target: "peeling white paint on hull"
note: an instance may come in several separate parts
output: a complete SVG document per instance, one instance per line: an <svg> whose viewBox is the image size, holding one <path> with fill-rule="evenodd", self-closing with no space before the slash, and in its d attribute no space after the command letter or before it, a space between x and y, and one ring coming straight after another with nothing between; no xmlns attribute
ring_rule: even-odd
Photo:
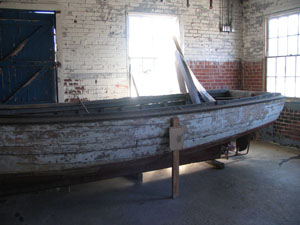
<svg viewBox="0 0 300 225"><path fill-rule="evenodd" d="M124 119L114 119L60 123L53 122L38 124L22 123L18 124L3 124L0 128L0 174L25 173L82 168L89 166L105 164L142 158L162 154L169 151L168 144L168 133L172 116L178 116L185 131L185 148L188 148L212 142L225 138L229 138L240 133L243 133L269 123L277 119L284 105L284 99L279 97L273 97L273 99L254 103L242 102L242 104L224 105L224 107L219 105L210 106L209 110L203 110L203 106L196 107L189 112L183 110L179 111L174 108L174 112L170 111L160 116L156 114L141 117L134 116Z"/></svg>

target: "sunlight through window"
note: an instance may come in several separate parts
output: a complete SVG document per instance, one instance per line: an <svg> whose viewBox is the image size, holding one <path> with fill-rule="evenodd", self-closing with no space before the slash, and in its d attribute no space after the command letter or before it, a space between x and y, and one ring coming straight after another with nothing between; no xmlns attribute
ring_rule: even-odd
<svg viewBox="0 0 300 225"><path fill-rule="evenodd" d="M128 18L129 32L129 59L131 70L131 96L137 96L136 88L140 96L161 95L167 94L180 93L179 89L175 67L175 46L173 40L173 36L179 37L179 25L178 18L174 16L170 16L146 14L129 14Z"/></svg>
<svg viewBox="0 0 300 225"><path fill-rule="evenodd" d="M299 93L300 85L300 17L300 13L295 14L272 18L268 20L267 47L267 57L266 61L267 65L266 71L267 75L267 91L272 92L279 92L284 95L288 97L300 97L300 91Z"/></svg>

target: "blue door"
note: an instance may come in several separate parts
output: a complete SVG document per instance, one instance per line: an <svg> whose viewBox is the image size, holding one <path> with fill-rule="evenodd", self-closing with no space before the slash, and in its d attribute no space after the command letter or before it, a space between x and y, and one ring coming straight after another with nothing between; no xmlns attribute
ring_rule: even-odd
<svg viewBox="0 0 300 225"><path fill-rule="evenodd" d="M0 9L0 104L22 104L45 103L57 102L56 68L55 65L55 14L43 13L38 13L33 11L15 10L8 10Z"/></svg>

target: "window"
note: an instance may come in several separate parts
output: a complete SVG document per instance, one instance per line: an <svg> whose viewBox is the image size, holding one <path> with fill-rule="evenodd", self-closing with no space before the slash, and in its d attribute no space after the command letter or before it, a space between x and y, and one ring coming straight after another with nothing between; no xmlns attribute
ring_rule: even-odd
<svg viewBox="0 0 300 225"><path fill-rule="evenodd" d="M130 13L128 16L128 23L129 27L128 31L129 39L129 57L131 80L131 96L137 96L136 90L140 96L159 95L178 93L180 92L175 67L175 46L173 40L173 36L179 37L179 25L178 18L175 16L148 14Z"/></svg>
<svg viewBox="0 0 300 225"><path fill-rule="evenodd" d="M278 17L269 18L267 26L268 28L267 37L266 72L267 78L267 91L272 92L279 92L284 95L288 97L300 97L300 25L300 13L296 13Z"/></svg>

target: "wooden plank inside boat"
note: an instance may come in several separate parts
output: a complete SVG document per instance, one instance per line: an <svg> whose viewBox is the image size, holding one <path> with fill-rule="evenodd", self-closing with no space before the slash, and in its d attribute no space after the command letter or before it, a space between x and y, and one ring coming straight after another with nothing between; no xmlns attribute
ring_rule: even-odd
<svg viewBox="0 0 300 225"><path fill-rule="evenodd" d="M176 63L176 67L178 63L178 65L179 69L177 69L177 73L181 73L176 75L180 77L180 75L183 77L186 84L190 93L193 103L196 103L199 97L198 94L195 97L195 92L199 92L205 103L206 102L215 102L215 100L205 89L197 79L190 68L189 67L185 60L181 49L177 39L176 37L173 37L174 42L177 50L175 53L177 59ZM181 81L180 79L179 82L180 87L182 86ZM196 91L193 89L196 88Z"/></svg>

